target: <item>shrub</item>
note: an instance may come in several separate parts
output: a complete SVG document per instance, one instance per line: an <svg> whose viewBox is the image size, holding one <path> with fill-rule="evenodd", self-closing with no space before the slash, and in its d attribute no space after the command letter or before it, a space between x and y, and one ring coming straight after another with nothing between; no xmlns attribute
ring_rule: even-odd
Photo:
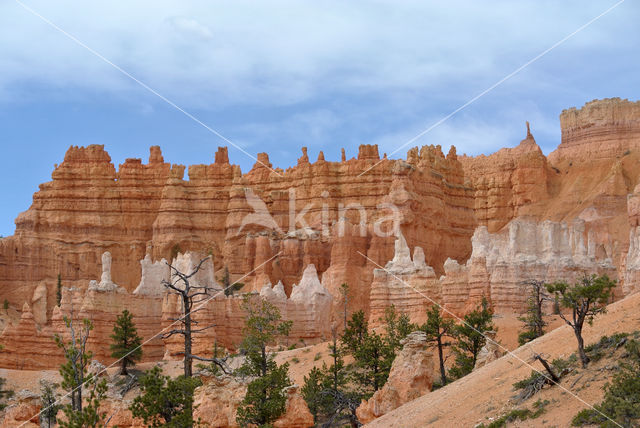
<svg viewBox="0 0 640 428"><path fill-rule="evenodd" d="M603 402L591 409L586 409L578 413L571 422L574 427L589 424L607 428L620 426L627 427L636 427L640 421L640 342L633 340L626 342L624 360L619 363L620 371L614 375L612 382L605 385L605 394Z"/></svg>

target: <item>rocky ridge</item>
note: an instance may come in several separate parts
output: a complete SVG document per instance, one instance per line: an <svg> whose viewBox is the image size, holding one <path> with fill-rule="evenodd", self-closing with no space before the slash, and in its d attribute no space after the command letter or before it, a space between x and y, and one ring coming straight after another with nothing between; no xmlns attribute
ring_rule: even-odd
<svg viewBox="0 0 640 428"><path fill-rule="evenodd" d="M152 147L147 165L139 159L128 159L116 170L103 146L71 147L60 165L56 165L50 182L41 185L30 209L16 218L16 235L0 240L0 297L9 303L1 339L9 352L0 355L0 367L36 367L58 363L46 356L57 354L49 337L63 330L62 316L76 308L78 317L92 317L96 326L93 345L105 362L110 359L98 347L106 342L115 314L128 307L144 337L148 339L180 311L174 296L167 295L159 283L170 276L166 259L189 270L198 254L212 255L199 280L214 285L225 267L246 291L273 301L294 324L294 340L316 341L328 336L327 326L342 314L341 284L349 283L348 312L364 309L373 327L390 304L419 321L427 305L436 300L454 314L463 315L486 296L498 313L523 311L525 280L573 279L585 273L605 273L620 280L616 298L638 291L640 264L639 210L640 156L636 128L640 118L636 103L618 99L589 102L582 109L565 111L561 116L562 144L546 158L537 145L530 128L518 146L478 157L458 156L454 146L446 156L438 145L409 149L405 160L380 159L376 145L362 145L356 157L331 163L322 154L312 163L305 147L295 168L275 169L264 152L251 170L243 174L238 166L230 164L226 148L219 148L213 164L185 166L165 163L159 147ZM239 297L213 298L199 314L203 322L218 325L196 347L205 352L214 337L229 347L238 341L243 320ZM145 345L148 358L178 358L178 343L153 339ZM59 305L55 298L58 273L65 288ZM24 349L37 349L33 356L25 355Z"/></svg>

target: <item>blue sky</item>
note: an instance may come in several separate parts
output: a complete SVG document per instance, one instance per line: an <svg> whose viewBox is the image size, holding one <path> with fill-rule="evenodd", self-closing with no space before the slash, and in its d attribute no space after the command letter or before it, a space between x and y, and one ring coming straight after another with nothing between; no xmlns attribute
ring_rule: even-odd
<svg viewBox="0 0 640 428"><path fill-rule="evenodd" d="M379 144L381 152L390 152L616 3L612 1L495 1L491 2L357 1L206 1L172 2L166 1L106 2L22 0L25 4L254 155L265 150L276 167L294 166L302 146L308 146L311 160L323 149L327 160L339 160L341 146L353 157L360 143ZM0 3L0 141L3 157L0 179L5 184L0 209L0 235L13 235L15 216L28 208L39 183L49 181L54 164L61 162L69 145L104 144L116 166L130 156L147 159L149 145L161 145L166 162L188 164L211 163L217 146L227 144L14 2ZM524 136L526 119L545 154L553 150L560 142L558 116L562 110L597 98L616 97L640 100L640 16L638 3L628 0L417 141L414 145L440 144L446 152L453 143L460 153L481 154L516 145ZM255 161L230 146L230 159L247 171ZM408 146L392 157L405 157Z"/></svg>

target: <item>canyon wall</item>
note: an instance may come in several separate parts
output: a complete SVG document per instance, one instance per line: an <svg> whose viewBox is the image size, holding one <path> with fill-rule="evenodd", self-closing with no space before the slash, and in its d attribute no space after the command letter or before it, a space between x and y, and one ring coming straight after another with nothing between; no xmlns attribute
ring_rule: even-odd
<svg viewBox="0 0 640 428"><path fill-rule="evenodd" d="M573 282L585 274L605 274L614 279L618 277L617 268L603 250L599 252L595 235L585 229L585 222L579 219L570 224L546 221L540 223L529 220L515 219L499 232L490 234L486 226L479 226L472 238L473 251L468 261L462 265L450 258L444 265L445 274L437 279L433 269L425 264L421 248L415 247L412 261L405 239L401 235L396 241L394 258L383 268L376 269L370 295L371 311L369 321L373 329L383 324L385 310L393 305L399 311L410 316L412 322L420 324L426 322L426 309L433 304L442 304L446 316L462 316L478 307L484 296L497 314L522 313L526 307L528 295L528 281L535 280L546 282L561 281ZM637 269L637 252L634 248L627 271L629 275L634 275ZM619 298L631 292L621 282L613 294Z"/></svg>
<svg viewBox="0 0 640 428"><path fill-rule="evenodd" d="M291 340L316 341L327 337L329 326L342 318L345 302L349 313L363 309L374 327L391 304L420 321L426 306L435 300L457 315L470 311L485 295L498 312L521 312L524 308L523 282L532 279L572 279L583 273L606 273L620 281L616 298L640 290L640 189L640 113L638 103L609 98L564 111L560 117L562 141L557 150L545 158L527 122L525 137L519 144L487 156L459 156L453 145L446 156L439 145L410 148L405 159L381 158L376 145L361 145L357 157L331 162L320 152L313 163L305 147L296 166L283 170L272 165L266 153L259 153L254 167L246 173L230 163L226 147L218 149L213 164L184 166L165 162L158 146L151 147L149 160L128 159L116 169L103 146L71 147L52 173L52 181L41 185L30 208L16 218L16 234L0 240L0 299L8 301L2 340L10 352L0 354L0 367L36 367L45 356L59 353L48 340L56 332L63 332L63 317L74 306L78 315L94 319L96 357L109 361L103 346L117 312L129 308L146 339L168 325L180 310L175 296L167 295L160 281L172 278L166 259L190 268L195 260L178 254L203 254L211 257L198 282L217 285L229 271L229 283L242 283L241 293L253 293L274 302L287 317L297 320ZM239 342L243 320L242 296L213 297L198 315L203 323L216 324L196 345L199 351L208 352L214 339L229 347ZM155 339L145 345L148 358L179 358L178 341ZM58 305L56 294L58 275L65 290ZM21 350L23 345L42 354L29 357ZM347 297L343 296L343 283L348 285Z"/></svg>
<svg viewBox="0 0 640 428"><path fill-rule="evenodd" d="M56 281L59 274L64 285L86 288L89 281L98 275L101 253L109 250L114 261L113 280L131 293L140 283L139 261L149 254L152 260L171 259L179 252L194 251L212 255L216 266L227 267L234 280L244 275L245 291L258 291L265 283L282 281L288 294L308 264L314 264L321 275L330 268L336 283L350 280L352 274L344 270L339 248L334 251L332 246L342 238L331 232L342 217L355 225L366 224L365 238L355 246L378 263L386 263L393 250L392 214L403 227L409 244L424 247L426 259L440 271L446 257L466 258L471 253L469 239L475 226L471 190L463 186L463 171L454 150L446 157L438 146L410 150L407 161L380 159L376 146L361 145L357 158L335 162L326 161L321 153L315 163L310 162L305 148L297 166L286 170L272 169L267 154L260 154L255 166L245 174L229 162L226 148L219 148L212 165L191 165L185 180L185 166L165 163L159 148L152 146L148 164L143 164L140 159L129 159L116 170L103 146L92 145L87 147L71 147L52 175L52 181L41 185L30 208L16 219L16 235L0 240L0 296L17 309L32 297L40 284L45 292L48 317L55 306ZM374 235L374 226L391 237L386 240ZM362 257L357 264L364 267L368 262ZM385 208L393 202L398 212Z"/></svg>

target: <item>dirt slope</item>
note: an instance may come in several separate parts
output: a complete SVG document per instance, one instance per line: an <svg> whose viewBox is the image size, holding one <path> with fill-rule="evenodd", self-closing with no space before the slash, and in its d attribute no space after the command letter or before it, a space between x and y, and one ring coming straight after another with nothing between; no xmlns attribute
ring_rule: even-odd
<svg viewBox="0 0 640 428"><path fill-rule="evenodd" d="M611 367L616 361L594 363L577 375L564 377L561 384L565 391L559 386L545 389L529 400L520 404L514 402L513 384L529 376L531 368L520 360L525 361L537 369L541 369L540 363L532 362L533 351L551 359L566 358L576 350L576 341L570 328L565 325L514 351L513 355L507 355L460 380L411 402L380 418L367 425L373 427L473 427L481 423L488 423L515 408L532 408L533 402L539 399L549 401L544 414L534 420L514 423L508 426L545 426L566 427L577 412L588 406L573 395L591 404L599 403L603 397L602 386L612 374ZM618 332L631 332L640 329L640 294L635 294L609 306L607 313L597 318L592 326L585 327L585 340L587 344L598 341L600 337Z"/></svg>

